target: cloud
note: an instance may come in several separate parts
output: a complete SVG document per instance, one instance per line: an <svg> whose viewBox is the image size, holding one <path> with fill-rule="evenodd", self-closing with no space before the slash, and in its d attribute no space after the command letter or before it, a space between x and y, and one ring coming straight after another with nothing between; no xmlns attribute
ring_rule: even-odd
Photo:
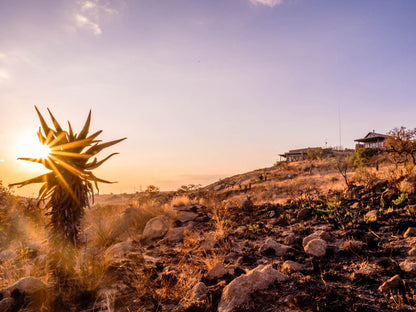
<svg viewBox="0 0 416 312"><path fill-rule="evenodd" d="M111 7L111 2L107 0L77 0L77 6L74 15L75 24L78 29L85 30L95 35L100 35L103 33L101 25L103 21L106 17L118 14L118 11L112 8Z"/></svg>
<svg viewBox="0 0 416 312"><path fill-rule="evenodd" d="M79 28L83 28L87 29L93 33L94 35L98 35L102 34L102 31L100 27L97 23L95 23L90 20L85 16L78 14L75 15L76 24Z"/></svg>
<svg viewBox="0 0 416 312"><path fill-rule="evenodd" d="M284 0L250 0L251 2L252 3L256 5L262 5L270 7L275 7L275 6L283 4Z"/></svg>
<svg viewBox="0 0 416 312"><path fill-rule="evenodd" d="M3 69L0 68L0 82L9 80L10 78L9 74Z"/></svg>

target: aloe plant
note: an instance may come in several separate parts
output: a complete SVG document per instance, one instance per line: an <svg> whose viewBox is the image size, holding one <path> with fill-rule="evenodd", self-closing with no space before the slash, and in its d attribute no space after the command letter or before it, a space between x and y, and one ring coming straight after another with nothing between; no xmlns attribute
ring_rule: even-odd
<svg viewBox="0 0 416 312"><path fill-rule="evenodd" d="M43 183L39 191L38 199L46 202L47 214L51 216L50 222L54 234L66 241L76 246L79 242L80 222L86 207L89 207L89 198L94 196L94 185L98 192L98 182L107 183L114 183L96 177L92 171L103 164L106 160L119 153L114 153L99 161L95 157L99 152L108 147L120 142L126 138L116 140L104 143L96 139L101 134L102 130L89 135L89 130L91 118L91 110L81 131L78 135L73 132L70 122L68 120L68 131L63 130L48 108L48 111L54 127L50 128L36 106L35 106L41 125L38 132L38 136L40 143L48 147L50 153L44 158L17 158L22 160L39 163L45 166L50 172L25 181L8 185L21 187L33 183Z"/></svg>

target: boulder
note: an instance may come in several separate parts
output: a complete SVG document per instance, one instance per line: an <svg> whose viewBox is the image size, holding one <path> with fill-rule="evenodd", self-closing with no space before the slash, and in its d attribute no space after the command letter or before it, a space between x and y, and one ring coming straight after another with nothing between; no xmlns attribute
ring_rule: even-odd
<svg viewBox="0 0 416 312"><path fill-rule="evenodd" d="M44 306L48 299L49 295L48 286L38 279L33 277L27 277L20 280L11 286L1 291L0 292L0 296L4 299L0 301L1 312L18 311L24 307L26 312L31 312L40 311L42 306Z"/></svg>
<svg viewBox="0 0 416 312"><path fill-rule="evenodd" d="M250 300L250 296L253 292L266 289L272 285L275 281L282 282L288 279L288 277L274 269L273 269L271 265L261 265L246 273L236 278L224 288L222 294L218 307L218 312L231 312L234 308L247 302Z"/></svg>
<svg viewBox="0 0 416 312"><path fill-rule="evenodd" d="M321 257L325 255L326 254L327 244L324 240L317 238L318 239L313 239L307 243L304 249L306 253L312 255L312 256Z"/></svg>
<svg viewBox="0 0 416 312"><path fill-rule="evenodd" d="M168 232L171 223L171 219L168 217L164 215L160 215L149 220L146 224L142 235L143 239L150 240L161 238Z"/></svg>
<svg viewBox="0 0 416 312"><path fill-rule="evenodd" d="M276 256L282 256L288 252L289 247L278 243L274 240L270 238L269 237L261 247L260 245L259 252L263 254L267 254L271 252L273 254Z"/></svg>

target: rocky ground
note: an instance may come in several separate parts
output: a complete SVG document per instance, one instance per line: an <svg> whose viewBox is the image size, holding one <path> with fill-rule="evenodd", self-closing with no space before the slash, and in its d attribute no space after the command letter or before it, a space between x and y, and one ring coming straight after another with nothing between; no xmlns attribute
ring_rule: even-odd
<svg viewBox="0 0 416 312"><path fill-rule="evenodd" d="M399 181L377 180L366 186L355 186L348 190L289 199L282 203L253 203L249 198L238 204L227 203L225 193L199 195L212 197L205 205L190 202L173 206L173 214L158 216L148 220L141 235L110 245L98 260L107 263L103 284L99 290L78 292L77 298L68 298L35 278L24 279L0 292L0 311L37 311L41 309L63 311L265 311L416 311L416 198L413 179ZM140 208L131 207L125 210L123 217L129 221L140 217Z"/></svg>

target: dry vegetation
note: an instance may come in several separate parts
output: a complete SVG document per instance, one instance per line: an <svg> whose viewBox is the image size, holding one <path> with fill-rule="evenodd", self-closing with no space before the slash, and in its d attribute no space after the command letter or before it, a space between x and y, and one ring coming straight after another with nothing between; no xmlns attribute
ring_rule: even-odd
<svg viewBox="0 0 416 312"><path fill-rule="evenodd" d="M2 186L0 190L0 289L5 289L25 277L33 276L48 285L48 298L37 305L25 300L20 302L14 297L14 306L7 311L17 311L24 308L34 311L215 311L227 311L219 307L227 285L250 270L267 263L290 278L284 283L277 282L248 294L255 298L235 307L235 311L414 311L416 296L415 272L400 269L399 264L406 259L408 251L416 241L415 233L402 238L408 227L416 226L416 213L415 176L412 168L392 163L386 158L377 160L378 172L372 163L351 165L346 171L351 184L347 187L334 158L320 160L285 163L224 179L206 187L182 188L176 192L145 192L133 194L107 195L98 196L94 205L85 212L82 222L81 246L58 248L48 241L48 221L34 200L15 196ZM302 239L315 232L328 242L326 256L314 256L303 250ZM170 230L154 240L145 237L144 229L149 220L162 215L168 217ZM400 282L381 291L380 285L394 275L400 275ZM269 238L288 249L283 252L264 247ZM288 260L300 263L304 269L293 270L285 267ZM0 299L0 311L5 300L2 292ZM57 274L57 266L62 274Z"/></svg>

